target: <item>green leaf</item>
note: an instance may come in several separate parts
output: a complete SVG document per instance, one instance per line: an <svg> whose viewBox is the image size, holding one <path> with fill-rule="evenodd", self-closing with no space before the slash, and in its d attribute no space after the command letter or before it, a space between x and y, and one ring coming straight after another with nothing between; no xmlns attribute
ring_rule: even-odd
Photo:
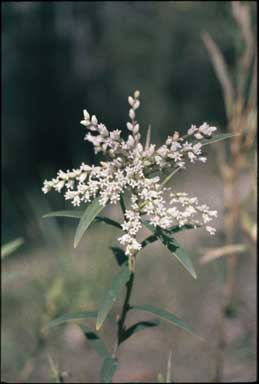
<svg viewBox="0 0 259 384"><path fill-rule="evenodd" d="M65 210L61 211L56 211L48 213L44 215L43 214L43 218L58 217L63 217L76 218L80 219L82 216L84 212L85 211L77 210Z"/></svg>
<svg viewBox="0 0 259 384"><path fill-rule="evenodd" d="M123 337L122 341L124 341L130 337L134 334L140 331L144 330L148 328L154 327L159 325L159 320L157 319L153 320L147 321L141 321L137 323L136 323L127 329L124 334Z"/></svg>
<svg viewBox="0 0 259 384"><path fill-rule="evenodd" d="M50 322L49 323L47 328L51 328L57 326L62 325L67 322L77 320L89 318L94 318L97 316L97 312L95 311L84 311L80 312L76 312L65 314L57 318L56 318Z"/></svg>
<svg viewBox="0 0 259 384"><path fill-rule="evenodd" d="M152 235L143 240L141 244L142 248L142 249L149 244L154 242L158 240L157 236L156 235Z"/></svg>
<svg viewBox="0 0 259 384"><path fill-rule="evenodd" d="M1 247L1 258L3 259L11 254L17 250L24 242L23 237L22 239L21 237L9 242Z"/></svg>
<svg viewBox="0 0 259 384"><path fill-rule="evenodd" d="M191 229L199 228L201 226L197 225L195 228L195 226L191 224L187 224L180 227L181 226L172 226L172 227L165 230L166 229L162 230L169 234L174 233L176 233L184 230ZM149 244L154 242L158 240L158 237L155 235L151 235L142 241L141 246L142 244L142 249Z"/></svg>
<svg viewBox="0 0 259 384"><path fill-rule="evenodd" d="M118 296L125 284L129 281L131 274L127 263L124 263L120 269L119 273L113 279L111 287L108 290L103 300L98 312L96 323L96 329L98 330L100 329L108 314L111 308L115 302Z"/></svg>
<svg viewBox="0 0 259 384"><path fill-rule="evenodd" d="M107 217L101 216L97 216L95 219L95 221L99 222L103 222L110 225L115 227L119 229L122 229L121 224L118 222L114 220Z"/></svg>
<svg viewBox="0 0 259 384"><path fill-rule="evenodd" d="M164 236L164 234L161 238L161 239L163 243L173 254L178 260L192 276L195 280L197 277L196 272L195 272L191 259L189 255L184 248L182 248L179 244L174 238L170 238L169 236Z"/></svg>
<svg viewBox="0 0 259 384"><path fill-rule="evenodd" d="M202 226L197 225L195 226L191 224L186 224L182 226L173 226L170 228L162 230L165 231L167 233L175 233L180 232L184 230L195 229L200 227Z"/></svg>
<svg viewBox="0 0 259 384"><path fill-rule="evenodd" d="M104 208L99 202L99 198L97 198L91 202L87 207L82 217L81 218L76 231L74 242L75 249L83 236L85 232L96 217Z"/></svg>
<svg viewBox="0 0 259 384"><path fill-rule="evenodd" d="M126 256L122 248L115 246L111 246L113 247L110 247L113 252L114 255L119 266L120 266L127 261L128 257Z"/></svg>
<svg viewBox="0 0 259 384"><path fill-rule="evenodd" d="M84 325L79 327L81 328L81 329L84 333L84 334L93 348L102 359L110 358L110 355L105 345L101 339L97 334L98 333L93 332L88 326Z"/></svg>
<svg viewBox="0 0 259 384"><path fill-rule="evenodd" d="M234 136L239 136L236 134L228 133L225 133L221 134L215 135L208 139L199 140L198 142L200 142L203 146L214 143L220 141L230 138Z"/></svg>
<svg viewBox="0 0 259 384"><path fill-rule="evenodd" d="M65 210L61 211L56 211L43 215L43 218L57 217L64 217L75 218L79 219L83 216L84 212L85 211L77 210ZM121 224L110 218L102 216L96 216L94 220L97 222L103 222L107 224L111 225L117 228L121 229Z"/></svg>
<svg viewBox="0 0 259 384"><path fill-rule="evenodd" d="M187 324L182 320L178 318L173 314L167 311L159 309L150 305L135 305L130 307L130 310L139 310L151 313L158 316L164 320L165 320L172 323L178 327L192 334L195 334L193 329Z"/></svg>
<svg viewBox="0 0 259 384"><path fill-rule="evenodd" d="M192 277L196 279L197 277L196 273L189 255L188 254L179 244L175 239L169 236L168 235L165 231L160 228L155 228L149 223L145 221L144 222L145 226L151 231L154 233L157 238L161 240L161 241L178 260L187 270L192 276Z"/></svg>
<svg viewBox="0 0 259 384"><path fill-rule="evenodd" d="M112 358L106 358L105 360L104 358L103 364L101 370L101 383L112 383L112 379L115 372L117 368L118 364L117 360Z"/></svg>

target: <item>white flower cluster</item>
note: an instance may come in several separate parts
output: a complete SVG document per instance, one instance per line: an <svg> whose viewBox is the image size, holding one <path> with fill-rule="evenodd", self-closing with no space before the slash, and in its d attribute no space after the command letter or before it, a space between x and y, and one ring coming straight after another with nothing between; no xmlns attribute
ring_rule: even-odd
<svg viewBox="0 0 259 384"><path fill-rule="evenodd" d="M109 160L100 162L99 166L90 166L83 163L79 168L64 172L60 170L55 178L50 181L45 180L42 190L46 193L53 189L59 192L65 187L65 199L70 200L74 206L89 202L98 196L100 203L104 206L109 203L116 204L127 188L131 193L131 204L130 209L126 210L122 229L126 233L117 240L125 247L125 252L129 257L141 249L141 245L136 238L137 234L142 227L141 216L145 215L152 225L167 229L174 225L182 226L189 223L198 226L203 225L210 234L215 234L215 229L206 224L217 215L217 211L210 211L206 205L199 205L197 198L190 198L186 193L171 194L172 198L168 206L164 196L167 189L160 182L160 176L152 177L151 174L157 171L165 171L169 168L176 170L186 167L187 161L193 162L198 161L205 162L206 158L202 153L202 139L210 137L216 129L204 123L199 127L192 125L184 137L177 132L167 138L165 144L157 149L155 145L147 143L144 148L140 141L139 124L136 119L136 110L140 107L139 91L135 91L133 97L129 96L128 101L130 106L129 115L130 121L126 123L129 133L127 140L122 139L120 130L109 131L104 124L99 123L95 115L91 116L87 111L83 110L84 118L81 122L89 131L84 138L93 144L95 153L100 152L108 156Z"/></svg>

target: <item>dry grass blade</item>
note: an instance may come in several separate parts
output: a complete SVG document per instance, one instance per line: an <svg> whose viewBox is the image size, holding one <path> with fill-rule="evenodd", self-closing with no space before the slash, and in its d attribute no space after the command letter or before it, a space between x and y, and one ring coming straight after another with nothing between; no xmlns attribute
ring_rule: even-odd
<svg viewBox="0 0 259 384"><path fill-rule="evenodd" d="M227 66L223 56L220 50L215 42L212 38L207 32L202 32L202 38L204 43L208 51L214 67L216 73L222 88L224 95L225 106L228 117L232 116L231 115L232 109L234 102L234 89L232 85L231 78L228 72Z"/></svg>
<svg viewBox="0 0 259 384"><path fill-rule="evenodd" d="M203 264L210 262L224 256L232 255L234 253L242 253L246 251L247 250L247 246L243 244L232 244L234 245L229 245L221 247L208 249L203 249L203 252L206 252L204 256L200 259L200 263Z"/></svg>
<svg viewBox="0 0 259 384"><path fill-rule="evenodd" d="M243 37L245 44L246 49L241 59L241 63L247 70L250 65L252 61L253 56L254 44L254 40L252 28L251 23L251 15L249 5L243 4L239 1L232 1L232 13L239 27Z"/></svg>
<svg viewBox="0 0 259 384"><path fill-rule="evenodd" d="M248 100L248 108L256 108L257 102L257 53L254 60L253 71L253 73L251 83L249 95Z"/></svg>
<svg viewBox="0 0 259 384"><path fill-rule="evenodd" d="M171 383L171 374L172 358L172 351L169 352L169 353L167 365L166 383Z"/></svg>

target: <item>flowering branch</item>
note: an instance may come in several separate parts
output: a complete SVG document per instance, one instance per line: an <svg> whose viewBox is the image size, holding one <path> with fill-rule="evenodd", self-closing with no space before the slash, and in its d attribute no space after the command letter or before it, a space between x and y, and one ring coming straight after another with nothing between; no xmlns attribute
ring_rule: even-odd
<svg viewBox="0 0 259 384"><path fill-rule="evenodd" d="M53 213L48 216L62 216L80 218L74 242L75 248L92 221L100 221L122 229L123 233L118 239L123 248L111 247L120 268L102 302L98 312L86 312L66 315L52 321L54 325L63 323L69 319L96 317L96 330L99 331L122 289L126 286L126 294L120 316L117 320L117 339L112 357L96 333L95 338L98 342L97 352L103 360L101 372L102 382L110 382L117 367L117 352L119 345L134 333L145 328L158 325L158 323L143 321L126 328L125 323L128 311L134 309L152 313L193 334L191 327L171 313L149 305L135 306L129 304L134 281L136 257L139 250L159 239L195 279L196 274L189 255L172 235L183 230L204 227L212 236L216 230L208 224L217 216L217 211L211 209L205 204L200 204L197 198L182 192L176 193L165 187L176 173L187 168L188 163L200 162L205 163L207 159L202 152L202 146L224 139L226 135L213 136L217 128L204 123L198 127L193 124L183 137L177 132L168 137L163 145L158 148L150 142L150 126L148 130L145 146L141 144L140 126L136 118L136 112L140 105L139 91L135 91L133 96L129 96L129 120L126 124L129 134L126 140L122 139L120 130L109 131L103 123L99 123L95 115L90 116L87 110L82 111L84 117L81 122L88 130L85 139L93 144L95 153L102 153L108 158L96 166L83 163L79 168L64 172L60 170L55 178L49 181L45 180L42 190L46 193L53 189L59 192L65 189L64 195L66 200L70 200L73 206L79 206L87 202L86 211L82 214L75 211ZM123 214L123 223L98 215L107 204L120 204ZM142 241L137 238L143 224L152 234ZM160 176L150 177L155 172L164 173L170 169L174 169L161 183ZM125 204L123 196L127 189L130 193L129 209ZM84 329L85 337L95 345L89 335L89 331ZM168 202L164 194L170 190L170 201Z"/></svg>

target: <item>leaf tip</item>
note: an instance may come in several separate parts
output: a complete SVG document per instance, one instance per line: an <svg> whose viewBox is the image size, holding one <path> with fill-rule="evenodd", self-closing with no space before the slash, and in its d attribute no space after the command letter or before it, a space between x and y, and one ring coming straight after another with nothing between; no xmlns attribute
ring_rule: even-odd
<svg viewBox="0 0 259 384"><path fill-rule="evenodd" d="M101 324L97 322L96 325L96 331L99 331L102 325L103 324Z"/></svg>

